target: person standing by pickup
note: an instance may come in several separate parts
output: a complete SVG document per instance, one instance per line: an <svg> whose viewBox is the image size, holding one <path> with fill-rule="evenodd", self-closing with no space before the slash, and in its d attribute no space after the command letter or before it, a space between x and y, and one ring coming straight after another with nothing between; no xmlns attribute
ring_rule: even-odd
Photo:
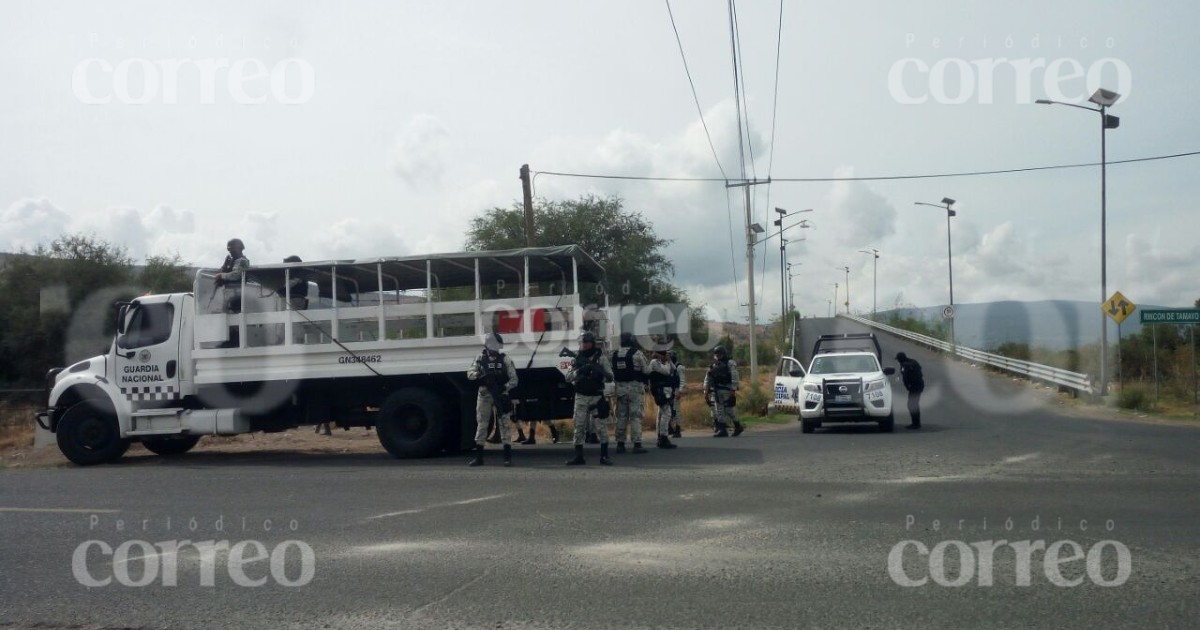
<svg viewBox="0 0 1200 630"><path fill-rule="evenodd" d="M509 427L512 405L509 393L519 383L513 360L502 352L503 340L498 333L488 333L485 337L484 351L475 359L467 372L467 378L478 386L476 415L477 427L475 438L475 456L468 464L473 467L483 465L483 454L490 420L494 409L503 444L503 456L504 466L511 466L511 432Z"/></svg>
<svg viewBox="0 0 1200 630"><path fill-rule="evenodd" d="M912 423L905 428L917 430L921 428L920 398L925 385L920 364L916 361L907 357L906 353L900 352L895 357L899 363L902 381L908 393L907 405Z"/></svg>
<svg viewBox="0 0 1200 630"><path fill-rule="evenodd" d="M647 452L642 445L642 423L644 415L645 388L650 374L649 362L635 344L633 333L623 332L620 336L620 348L612 353L612 359L616 399L615 411L616 419L616 452L620 454L625 452L626 436L632 439L632 454L643 454Z"/></svg>
<svg viewBox="0 0 1200 630"><path fill-rule="evenodd" d="M740 435L744 429L736 415L736 394L739 384L739 379L735 363L729 358L727 349L721 345L714 347L714 361L707 372L704 383L705 400L713 410L716 423L716 432L713 437L721 438L730 437L727 425L731 423L734 427L733 437Z"/></svg>

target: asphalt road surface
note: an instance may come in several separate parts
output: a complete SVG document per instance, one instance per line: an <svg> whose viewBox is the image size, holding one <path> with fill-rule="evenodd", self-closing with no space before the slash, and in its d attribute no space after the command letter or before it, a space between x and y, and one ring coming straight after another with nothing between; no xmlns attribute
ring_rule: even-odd
<svg viewBox="0 0 1200 630"><path fill-rule="evenodd" d="M613 468L596 466L596 447L588 447L589 466L564 468L569 446L517 447L515 468L490 465L468 470L463 456L403 462L380 455L263 456L214 453L87 468L0 472L0 625L47 627L318 628L739 627L1056 627L1195 627L1200 621L1200 471L1197 426L1089 418L1023 383L978 371L883 336L886 365L902 349L923 363L927 382L923 431L904 431L903 393L899 395L896 434L855 426L802 435L798 424L755 430L735 439L686 436L677 451L619 456ZM859 329L845 320L811 320L803 335ZM214 540L212 553L174 544ZM238 553L215 550L222 540Z"/></svg>

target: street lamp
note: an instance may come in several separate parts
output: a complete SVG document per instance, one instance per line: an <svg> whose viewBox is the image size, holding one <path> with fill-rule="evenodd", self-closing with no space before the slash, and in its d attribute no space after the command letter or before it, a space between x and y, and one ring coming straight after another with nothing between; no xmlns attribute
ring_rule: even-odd
<svg viewBox="0 0 1200 630"><path fill-rule="evenodd" d="M846 274L846 281L845 285L846 289L846 298L845 303L846 309L846 313L850 315L849 282L849 278L850 268L847 266L835 268L844 271Z"/></svg>
<svg viewBox="0 0 1200 630"><path fill-rule="evenodd" d="M785 259L785 249L787 241L783 238L782 234L784 230L797 225L803 228L809 227L808 222L805 220L793 225L788 228L783 227L783 219L790 214L796 214L812 212L811 208L789 213L790 212L776 206L775 211L780 216L772 223L779 228L780 244L781 276L781 317L787 313L787 291L784 282L784 277L786 264Z"/></svg>
<svg viewBox="0 0 1200 630"><path fill-rule="evenodd" d="M791 268L801 266L803 263L789 263L786 264L787 272L787 277L788 285L787 283L790 310L794 311L796 309L794 297L794 289L792 281L796 276L800 275L799 272L793 273Z"/></svg>
<svg viewBox="0 0 1200 630"><path fill-rule="evenodd" d="M835 305L838 298L839 284L835 282L834 285L834 296L831 304ZM832 312L829 316L832 317Z"/></svg>
<svg viewBox="0 0 1200 630"><path fill-rule="evenodd" d="M957 202L953 199L945 197L941 200L941 204L936 204L924 202L915 202L915 205L922 205L936 207L945 209L947 213L947 245L949 277L949 303L952 308L954 304L953 280L950 218L956 216L956 211L950 207ZM952 346L956 344L955 337L955 325L954 318L950 317L950 341Z"/></svg>
<svg viewBox="0 0 1200 630"><path fill-rule="evenodd" d="M1037 100L1037 104L1059 104L1100 113L1101 129L1101 305L1107 301L1106 240L1106 130L1118 128L1120 123L1119 117L1108 115L1105 110L1116 103L1120 98L1120 94L1099 88L1088 100L1099 107L1090 107L1046 99ZM1101 349L1099 383L1101 396L1107 394L1107 321L1102 309L1100 317L1102 322L1101 331Z"/></svg>
<svg viewBox="0 0 1200 630"><path fill-rule="evenodd" d="M861 250L858 252L873 255L873 303L872 314L873 320L877 315L877 262L880 257L878 249L872 248Z"/></svg>

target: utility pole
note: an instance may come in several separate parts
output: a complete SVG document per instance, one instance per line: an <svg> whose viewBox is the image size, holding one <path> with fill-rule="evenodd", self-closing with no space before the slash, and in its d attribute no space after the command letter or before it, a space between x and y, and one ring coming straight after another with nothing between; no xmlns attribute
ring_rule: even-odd
<svg viewBox="0 0 1200 630"><path fill-rule="evenodd" d="M752 390L758 390L757 367L756 312L754 274L754 247L756 243L756 234L760 234L765 231L762 226L752 221L750 186L770 183L770 179L762 180L753 179L736 183L726 184L726 188L742 187L744 192L745 220L746 252L748 291L749 328L750 384Z"/></svg>
<svg viewBox="0 0 1200 630"><path fill-rule="evenodd" d="M849 286L849 277L850 269L848 266L837 268L837 269L845 271L846 275L846 298L845 302L846 312L849 316L850 312L850 301L849 297L850 293Z"/></svg>
<svg viewBox="0 0 1200 630"><path fill-rule="evenodd" d="M531 247L535 246L534 217L532 198L532 190L529 164L523 164L520 169L520 178L522 183L523 195L526 246Z"/></svg>
<svg viewBox="0 0 1200 630"><path fill-rule="evenodd" d="M877 262L880 257L878 249L870 248L871 249L859 250L862 253L873 255L873 297L872 318L874 319L877 315Z"/></svg>

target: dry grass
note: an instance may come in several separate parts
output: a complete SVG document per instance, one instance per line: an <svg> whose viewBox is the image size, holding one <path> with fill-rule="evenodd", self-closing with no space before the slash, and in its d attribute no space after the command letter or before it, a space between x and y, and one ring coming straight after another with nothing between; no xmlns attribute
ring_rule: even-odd
<svg viewBox="0 0 1200 630"><path fill-rule="evenodd" d="M37 409L36 405L0 401L0 459L4 459L18 452L30 450L34 444L35 426L33 418Z"/></svg>

